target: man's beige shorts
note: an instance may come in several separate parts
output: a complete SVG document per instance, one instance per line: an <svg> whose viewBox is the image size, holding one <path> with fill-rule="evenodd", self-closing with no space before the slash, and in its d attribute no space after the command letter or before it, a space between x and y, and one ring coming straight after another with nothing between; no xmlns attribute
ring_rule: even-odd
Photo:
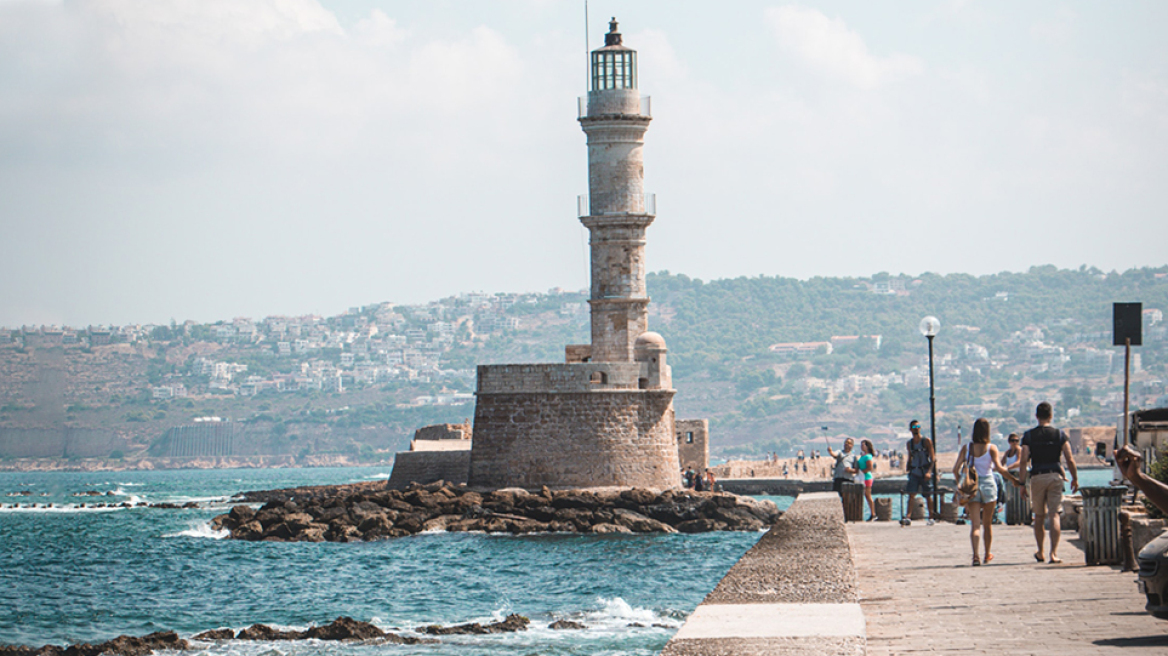
<svg viewBox="0 0 1168 656"><path fill-rule="evenodd" d="M1032 507L1037 510L1045 507L1046 516L1056 516L1061 508L1064 485L1064 480L1058 472L1035 475L1030 477Z"/></svg>

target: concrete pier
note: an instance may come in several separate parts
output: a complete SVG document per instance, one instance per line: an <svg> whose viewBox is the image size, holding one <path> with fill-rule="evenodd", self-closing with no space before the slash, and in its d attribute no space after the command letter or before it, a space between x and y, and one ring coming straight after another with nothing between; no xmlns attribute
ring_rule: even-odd
<svg viewBox="0 0 1168 656"><path fill-rule="evenodd" d="M1168 653L1168 621L1158 620L1143 612L1144 598L1135 590L1136 574L1105 566L1087 567L1075 531L1064 531L1059 551L1063 564L1036 563L1033 533L1029 526L993 526L993 562L972 567L968 525L914 523L906 528L891 522L844 524L840 502L834 493L802 494L780 521L740 560L694 612L663 652L666 656L706 656L772 654L884 655L923 653L1150 656Z"/></svg>
<svg viewBox="0 0 1168 656"><path fill-rule="evenodd" d="M700 605L662 652L667 656L779 654L800 655L822 654L855 656L865 653L864 623L853 562L839 497L831 492L802 494L786 513L730 571Z"/></svg>

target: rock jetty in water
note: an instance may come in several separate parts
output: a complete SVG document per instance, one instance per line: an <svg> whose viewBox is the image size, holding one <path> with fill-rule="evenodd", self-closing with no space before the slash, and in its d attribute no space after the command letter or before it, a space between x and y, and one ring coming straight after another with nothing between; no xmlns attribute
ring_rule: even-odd
<svg viewBox="0 0 1168 656"><path fill-rule="evenodd" d="M210 630L193 636L194 641L220 641L224 640L263 641L321 640L328 641L372 641L384 644L427 644L434 640L385 632L373 624L342 616L327 625L313 627L303 631L285 631L261 624L255 624L236 633L230 629L220 629Z"/></svg>
<svg viewBox="0 0 1168 656"><path fill-rule="evenodd" d="M658 492L642 489L601 491L575 490L529 492L518 488L482 492L441 482L395 490L362 487L356 491L339 488L332 494L316 488L301 495L292 490L263 493L267 501L258 511L247 505L235 505L229 513L213 518L212 528L229 530L232 539L256 541L339 542L369 541L433 531L527 534L546 532L604 533L695 533L713 531L758 531L772 524L781 514L773 503L727 493L672 490Z"/></svg>
<svg viewBox="0 0 1168 656"><path fill-rule="evenodd" d="M122 656L144 656L158 650L185 650L190 648L188 642L173 631L153 633L139 637L123 635L99 644L80 643L67 647L48 645L38 648L19 646L0 646L0 655L5 656L98 656L103 654Z"/></svg>

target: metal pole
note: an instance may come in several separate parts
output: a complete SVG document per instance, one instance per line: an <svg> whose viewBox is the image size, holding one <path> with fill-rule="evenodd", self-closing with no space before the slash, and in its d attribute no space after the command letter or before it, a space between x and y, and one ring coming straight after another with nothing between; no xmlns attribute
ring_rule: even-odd
<svg viewBox="0 0 1168 656"><path fill-rule="evenodd" d="M1131 337L1125 338L1125 365L1123 419L1123 444L1128 446L1129 436L1129 400L1130 378L1130 359Z"/></svg>
<svg viewBox="0 0 1168 656"><path fill-rule="evenodd" d="M938 484L937 463L938 453L937 448L935 418L934 370L933 367L933 336L929 334L928 338L929 352L929 379L930 391L929 395L930 405L931 441L933 449L933 500L932 509L934 513L939 510L937 497L938 495Z"/></svg>

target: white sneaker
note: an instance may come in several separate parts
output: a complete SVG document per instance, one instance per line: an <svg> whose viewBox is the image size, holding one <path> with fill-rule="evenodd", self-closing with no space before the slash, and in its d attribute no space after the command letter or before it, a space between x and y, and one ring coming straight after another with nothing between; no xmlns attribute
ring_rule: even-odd
<svg viewBox="0 0 1168 656"><path fill-rule="evenodd" d="M926 523L930 526L935 525L935 520L934 520L931 518L929 518Z"/></svg>

